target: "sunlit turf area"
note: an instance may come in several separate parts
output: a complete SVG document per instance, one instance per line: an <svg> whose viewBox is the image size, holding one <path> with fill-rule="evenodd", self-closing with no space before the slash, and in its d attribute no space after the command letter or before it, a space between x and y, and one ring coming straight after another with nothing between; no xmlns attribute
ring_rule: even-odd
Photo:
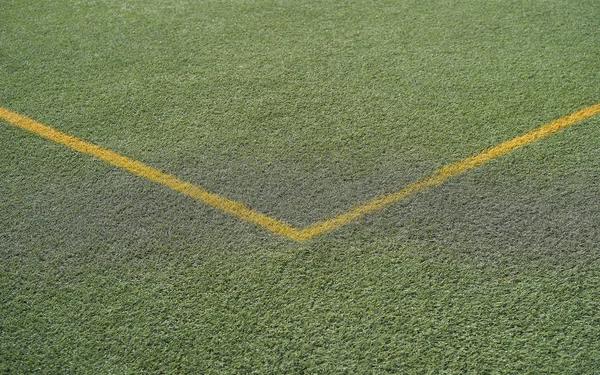
<svg viewBox="0 0 600 375"><path fill-rule="evenodd" d="M285 237L153 181L0 120L0 373L201 373L205 374L416 373L538 373L593 374L600 370L600 117L599 113L340 226L301 241ZM600 7L595 0L276 1L256 0L208 1L182 0L1 0L0 5L0 107L152 167L300 229L381 195L397 191L428 174L600 101Z"/></svg>

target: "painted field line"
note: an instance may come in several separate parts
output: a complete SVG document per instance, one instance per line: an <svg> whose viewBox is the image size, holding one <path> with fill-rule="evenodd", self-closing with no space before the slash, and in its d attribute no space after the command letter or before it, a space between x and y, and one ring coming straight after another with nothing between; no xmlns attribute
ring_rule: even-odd
<svg viewBox="0 0 600 375"><path fill-rule="evenodd" d="M242 203L238 202L208 191L200 186L192 184L138 161L60 131L0 106L0 118L1 118L16 126L34 133L53 141L67 146L80 152L89 154L111 164L129 171L134 174L151 180L194 198L198 199L211 206L231 214L238 218L252 222L276 234L289 237L300 241L299 230L288 224L251 209Z"/></svg>
<svg viewBox="0 0 600 375"><path fill-rule="evenodd" d="M531 131L466 158L449 164L397 191L375 197L359 205L353 207L328 219L319 221L305 228L296 228L287 223L254 210L241 203L208 191L200 186L192 184L138 161L62 132L10 110L0 107L0 118L16 126L81 152L86 153L145 178L202 201L206 204L229 213L238 218L251 222L279 235L285 236L298 241L304 240L339 227L364 215L379 210L388 205L399 201L428 187L440 184L452 177L456 176L485 162L501 156L517 148L527 145L575 123L600 113L600 102L564 116Z"/></svg>
<svg viewBox="0 0 600 375"><path fill-rule="evenodd" d="M529 144L558 131L577 122L588 118L600 112L600 102L584 108L543 125L531 131L487 149L479 153L446 165L432 173L412 183L397 191L375 197L346 211L326 220L319 221L303 229L300 233L301 238L308 238L333 229L369 213L379 210L388 205L401 200L428 187L440 184L450 178L460 174L485 162L499 157L513 150Z"/></svg>

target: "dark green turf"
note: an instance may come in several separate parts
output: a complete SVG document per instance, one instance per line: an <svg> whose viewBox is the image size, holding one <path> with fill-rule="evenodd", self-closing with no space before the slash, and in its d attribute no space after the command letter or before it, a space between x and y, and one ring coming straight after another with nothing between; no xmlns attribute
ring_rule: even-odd
<svg viewBox="0 0 600 375"><path fill-rule="evenodd" d="M30 5L23 1L3 5L2 52L3 104L86 139L130 155L297 224L306 224L380 192L393 190L446 163L598 100L600 93L598 75L600 18L593 0L569 6L567 2L534 2L526 6L504 1L480 3L476 1L424 3L416 2L366 4L362 2L327 3L309 2L176 2L179 6L161 6L162 2L133 1L59 2Z"/></svg>
<svg viewBox="0 0 600 375"><path fill-rule="evenodd" d="M600 117L595 117L350 224L300 244L274 235L153 183L0 122L0 373L596 373L600 365ZM275 2L261 1L4 1L0 3L0 105L137 159L296 224L306 224L384 191L392 191L436 168L600 100L600 9L594 1Z"/></svg>

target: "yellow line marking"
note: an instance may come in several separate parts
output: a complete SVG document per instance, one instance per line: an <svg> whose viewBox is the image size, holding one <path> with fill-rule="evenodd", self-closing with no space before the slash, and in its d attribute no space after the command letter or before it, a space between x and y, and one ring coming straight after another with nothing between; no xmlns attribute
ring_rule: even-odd
<svg viewBox="0 0 600 375"><path fill-rule="evenodd" d="M33 120L25 116L0 107L0 118L1 118L16 126L32 132L53 141L67 146L80 152L89 154L116 166L127 170L137 175L151 180L194 198L198 199L211 206L231 214L239 218L256 224L276 234L299 240L299 230L288 224L251 209L244 204L210 192L200 186L181 180L176 177L149 166L143 163L91 143L80 139Z"/></svg>
<svg viewBox="0 0 600 375"><path fill-rule="evenodd" d="M369 200L329 219L317 222L304 229L300 232L300 237L304 239L336 228L363 215L381 209L390 204L401 200L412 194L431 186L440 184L449 179L492 159L499 157L515 149L536 141L574 123L590 117L600 112L600 102L559 118L536 129L461 160L446 165L432 173L412 183L397 191L376 197Z"/></svg>
<svg viewBox="0 0 600 375"><path fill-rule="evenodd" d="M600 113L600 102L564 116L524 134L461 160L451 163L397 191L376 197L328 219L319 221L302 229L296 228L287 223L254 210L241 203L208 191L200 186L192 184L138 161L62 132L0 106L0 117L14 125L81 152L86 153L145 178L202 201L206 204L258 225L276 234L300 241L337 228L366 214L379 210L388 205L401 200L428 187L440 184L449 179L492 159L499 157L515 149L536 141L575 123Z"/></svg>

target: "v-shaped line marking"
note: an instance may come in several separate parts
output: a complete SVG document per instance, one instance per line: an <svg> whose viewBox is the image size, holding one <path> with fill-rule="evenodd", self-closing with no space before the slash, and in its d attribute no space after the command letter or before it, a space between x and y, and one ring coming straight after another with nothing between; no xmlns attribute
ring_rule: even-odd
<svg viewBox="0 0 600 375"><path fill-rule="evenodd" d="M307 227L299 228L250 208L244 204L211 192L202 187L183 180L133 159L110 150L62 132L18 113L0 107L0 118L15 126L29 131L83 153L86 153L137 175L156 182L201 201L208 205L226 212L240 219L254 223L275 234L288 237L297 241L302 241L339 227L364 215L379 210L388 205L402 200L408 196L432 186L440 184L450 178L476 167L485 162L499 157L511 151L543 138L575 123L600 113L600 102L556 119L533 130L461 160L446 165L397 191L374 197L345 211L319 221Z"/></svg>

